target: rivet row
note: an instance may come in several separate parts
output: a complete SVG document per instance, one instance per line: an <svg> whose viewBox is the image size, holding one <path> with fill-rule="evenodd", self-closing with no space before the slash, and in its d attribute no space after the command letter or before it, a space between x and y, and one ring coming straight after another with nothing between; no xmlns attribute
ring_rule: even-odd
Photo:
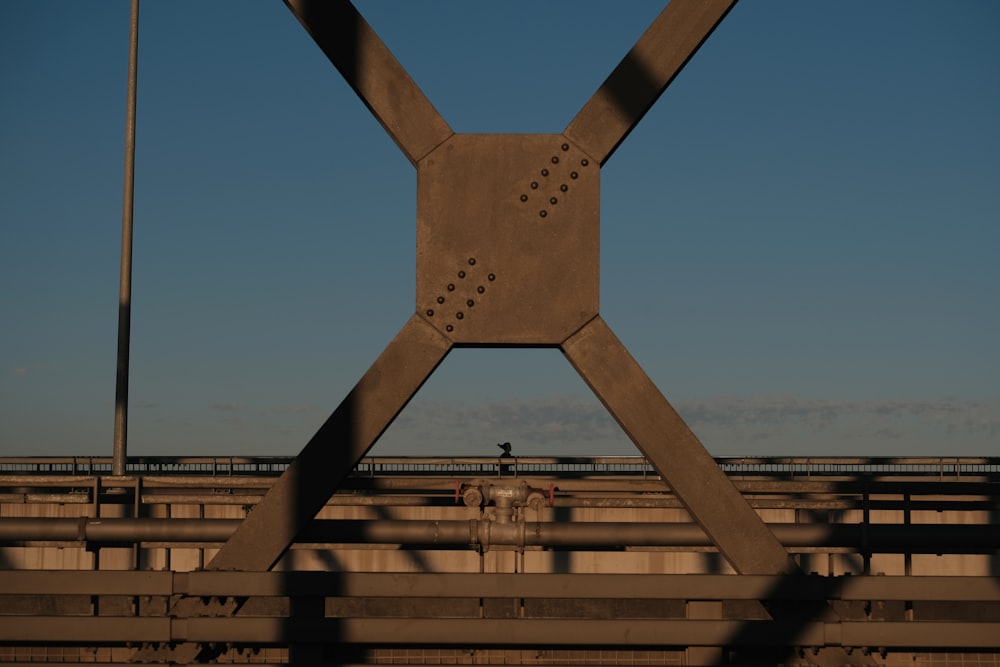
<svg viewBox="0 0 1000 667"><path fill-rule="evenodd" d="M465 302L466 306L471 309L477 304L474 298L467 298ZM465 319L465 311L457 311L454 316L456 321ZM445 304L447 299L443 294L436 297L436 302L441 305ZM476 287L476 292L481 295L486 292L486 287L481 284ZM435 317L435 309L429 308L425 310L426 317ZM456 290L456 283L447 283L447 289L450 293ZM445 328L446 332L450 333L455 330L454 324L447 324ZM461 279L466 278L467 274L464 270L459 270L456 275ZM488 273L487 280L491 282L496 280L496 273ZM478 261L474 258L469 258L468 261L469 266L475 266Z"/></svg>

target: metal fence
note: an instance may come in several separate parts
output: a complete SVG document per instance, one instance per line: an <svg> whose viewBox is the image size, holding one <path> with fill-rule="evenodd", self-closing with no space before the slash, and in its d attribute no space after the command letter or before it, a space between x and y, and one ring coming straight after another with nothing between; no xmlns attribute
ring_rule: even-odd
<svg viewBox="0 0 1000 667"><path fill-rule="evenodd" d="M353 473L358 476L401 476L468 475L510 476L551 475L572 477L599 476L656 477L657 473L651 464L642 456L600 457L365 457L357 465ZM715 460L730 477L767 476L789 478L852 476L935 477L942 479L1000 475L1000 457L720 457ZM212 457L141 456L128 458L126 475L277 476L287 468L294 458L273 456L245 457L228 456ZM53 457L0 457L0 475L112 476L112 457Z"/></svg>

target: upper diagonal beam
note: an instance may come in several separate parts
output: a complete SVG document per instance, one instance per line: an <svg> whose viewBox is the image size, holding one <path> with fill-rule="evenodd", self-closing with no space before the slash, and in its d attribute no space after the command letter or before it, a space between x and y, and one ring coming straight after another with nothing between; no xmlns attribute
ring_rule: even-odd
<svg viewBox="0 0 1000 667"><path fill-rule="evenodd" d="M419 316L413 315L403 328L229 539L209 564L207 569L257 571L269 570L286 551L302 528L313 520L341 483L441 362L451 348L451 342Z"/></svg>
<svg viewBox="0 0 1000 667"><path fill-rule="evenodd" d="M453 134L452 130L371 27L348 0L284 0L287 6L397 144L414 166L424 156Z"/></svg>
<svg viewBox="0 0 1000 667"><path fill-rule="evenodd" d="M672 0L568 126L564 134L603 165L641 119L733 6L737 0Z"/></svg>
<svg viewBox="0 0 1000 667"><path fill-rule="evenodd" d="M624 430L669 485L675 494L737 572L741 574L783 574L794 570L794 565L781 544L722 471L694 434L602 319L598 316L562 344L563 353Z"/></svg>

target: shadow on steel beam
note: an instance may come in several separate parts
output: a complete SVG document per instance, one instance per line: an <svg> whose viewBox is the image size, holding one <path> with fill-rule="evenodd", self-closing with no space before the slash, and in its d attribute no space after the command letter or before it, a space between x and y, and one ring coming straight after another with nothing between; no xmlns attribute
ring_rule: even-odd
<svg viewBox="0 0 1000 667"><path fill-rule="evenodd" d="M290 504L288 520L301 527L307 524L317 516L331 495L356 466L364 452L356 457L350 444L357 438L358 406L353 390L310 441L295 461L301 464L295 490L294 503ZM342 592L339 584L342 567L332 554L326 554L324 565L331 573L323 589L289 597L289 611L282 630L284 640L288 642L288 664L297 665L336 664L341 658L342 633L339 618L327 617L326 598L336 596ZM315 638L318 634L309 630L318 626L322 628L323 643L302 642L300 636ZM287 550L284 557L292 560L287 571L295 571L294 561Z"/></svg>
<svg viewBox="0 0 1000 667"><path fill-rule="evenodd" d="M316 517L329 497L358 463L348 443L353 443L356 436L357 407L353 393L348 395L295 460L298 465L298 474L295 481L293 502L289 503L287 521L301 528ZM282 629L282 640L288 644L288 664L307 665L336 662L336 653L342 639L338 619L326 617L326 597L340 594L339 576L331 574L322 590L310 591L310 595L296 594L289 597L288 613ZM315 637L320 633L310 632L315 627L322 627L323 643L304 642L299 639L303 636ZM290 551L285 551L281 560L287 561L285 571L295 571L295 560ZM340 565L330 554L324 565L333 572L340 570Z"/></svg>
<svg viewBox="0 0 1000 667"><path fill-rule="evenodd" d="M573 553L569 550L561 549L557 549L552 552L550 572L564 574L572 572L573 560ZM553 507L553 521L558 522L567 522L572 520L573 509L569 507L559 506Z"/></svg>
<svg viewBox="0 0 1000 667"><path fill-rule="evenodd" d="M434 573L434 566L423 556L420 545L415 545L409 548L403 547L398 552L404 559L409 561L415 572L424 573ZM386 507L378 506L373 506L372 509L379 520L392 520L395 518L388 512Z"/></svg>
<svg viewBox="0 0 1000 667"><path fill-rule="evenodd" d="M725 661L730 664L779 664L791 661L809 660L809 656L801 655L795 641L801 633L815 618L828 617L834 613L827 602L827 597L801 602L787 602L788 593L798 587L803 574L798 571L783 577L771 595L760 601L763 610L758 607L749 611L764 617L763 611L788 628L786 636L776 640L776 645L765 649L747 648L758 643L752 635L757 632L752 623L746 623L724 645ZM669 81L661 85L631 52L625 56L605 82L604 89L612 103L623 116L634 120L636 125L669 85ZM709 572L720 572L724 569L722 556L716 554L705 554L705 564ZM831 577L829 593L834 593L839 583ZM624 134L618 141L624 141Z"/></svg>
<svg viewBox="0 0 1000 667"><path fill-rule="evenodd" d="M779 583L761 603L774 621L789 623L786 635L775 642L775 647L759 648L748 648L754 644L753 637L754 631L748 623L727 642L730 647L727 664L757 665L794 663L799 664L803 661L810 661L814 656L812 648L823 650L819 647L802 646L799 640L799 633L816 620L829 617L834 613L826 601L835 596L840 587L840 580L830 577L820 578L825 581L824 596L804 601L791 601L787 600L800 585L800 580L808 575L797 573L783 576Z"/></svg>
<svg viewBox="0 0 1000 667"><path fill-rule="evenodd" d="M759 601L762 608L773 620L783 623L787 630L785 636L769 647L754 647L754 630L750 624L745 625L727 641L727 664L751 665L774 664L856 664L843 662L848 657L841 655L834 660L819 658L819 651L831 651L822 647L804 646L800 640L800 633L815 621L834 621L845 616L864 616L866 611L848 603L832 604L829 600L837 598L843 578L834 576L833 563L829 561L826 576L809 575L799 571L784 575L769 595ZM794 593L807 576L811 582L818 580L825 583L822 596L806 600L796 600ZM806 516L814 523L834 523L843 516L842 510L822 511L806 511ZM839 653L844 653L842 648L834 648ZM860 568L852 574L862 574Z"/></svg>
<svg viewBox="0 0 1000 667"><path fill-rule="evenodd" d="M354 468L365 452L359 456L352 454L357 422L355 394L353 390L308 443L293 463L302 465L294 489L294 502L290 503L288 520L300 528L316 517L329 497ZM288 642L288 665L334 664L342 658L338 654L342 638L338 618L326 618L326 597L340 594L339 575L331 575L325 588L308 596L293 595L288 598L288 613L282 629L283 638ZM354 11L340 11L339 20L326 23L336 31L334 43L341 53L338 66L344 78L353 85L360 73L360 16ZM323 628L323 644L297 641L297 628L309 636L316 637L308 630L316 624ZM308 14L313 11L323 12L325 8L315 3L302 3L301 8L306 25L310 23ZM343 569L331 553L324 564L332 573ZM340 7L349 3L336 3Z"/></svg>
<svg viewBox="0 0 1000 667"><path fill-rule="evenodd" d="M641 119L644 115L655 103L663 92L665 88L657 84L651 75L630 52L625 56L605 83L607 87L605 91L614 105L623 116L630 118ZM620 141L624 141L624 135Z"/></svg>
<svg viewBox="0 0 1000 667"><path fill-rule="evenodd" d="M1000 552L994 552L990 557L990 561L989 571L992 576L1000 578ZM994 509L989 512L989 523L994 526L998 527L1000 530L1000 510Z"/></svg>

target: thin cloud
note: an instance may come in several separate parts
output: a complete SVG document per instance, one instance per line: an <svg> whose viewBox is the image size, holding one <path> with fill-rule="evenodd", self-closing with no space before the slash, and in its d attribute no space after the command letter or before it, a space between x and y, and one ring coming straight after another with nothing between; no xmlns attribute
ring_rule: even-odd
<svg viewBox="0 0 1000 667"><path fill-rule="evenodd" d="M567 445L587 445L628 442L621 430L600 403L587 403L575 397L557 397L482 403L468 403L461 401L415 401L403 412L390 429L391 440L398 444L405 440L420 448L439 448L462 443L473 449L480 447L486 448L499 441L515 442L522 454L526 446L538 454L544 454L547 447ZM484 449L483 453L495 454L492 449Z"/></svg>
<svg viewBox="0 0 1000 667"><path fill-rule="evenodd" d="M318 412L319 408L315 405L304 404L300 405L292 405L278 406L270 409L264 412L276 415L309 415Z"/></svg>
<svg viewBox="0 0 1000 667"><path fill-rule="evenodd" d="M13 371L13 375L17 377L22 377L27 376L29 372L27 368L14 368Z"/></svg>
<svg viewBox="0 0 1000 667"><path fill-rule="evenodd" d="M819 450L829 454L865 452L872 446L894 451L904 447L916 455L932 442L960 443L963 447L987 451L1000 433L1000 402L952 399L851 401L780 396L747 396L743 397L713 397L675 401L674 406L710 450L728 454L747 454L747 448L765 452L805 454ZM415 400L392 425L384 440L395 451L405 446L407 453L431 453L462 448L464 454L495 454L490 447L494 442L515 442L515 453L542 455L558 452L633 453L635 448L601 403L570 395L528 399L472 403L456 400Z"/></svg>
<svg viewBox="0 0 1000 667"><path fill-rule="evenodd" d="M215 403L209 404L208 408L213 411L232 412L242 412L247 409L244 404L232 402L225 402L221 403Z"/></svg>
<svg viewBox="0 0 1000 667"><path fill-rule="evenodd" d="M690 423L731 428L759 428L763 426L804 427L807 432L816 433L850 422L877 424L893 423L899 421L917 421L942 427L950 432L974 435L996 435L1000 429L1000 404L974 400L947 399L931 400L888 400L846 401L798 398L778 396L753 396L749 397L717 397L679 402L676 407ZM884 429L887 436L892 427L882 426L874 430Z"/></svg>

